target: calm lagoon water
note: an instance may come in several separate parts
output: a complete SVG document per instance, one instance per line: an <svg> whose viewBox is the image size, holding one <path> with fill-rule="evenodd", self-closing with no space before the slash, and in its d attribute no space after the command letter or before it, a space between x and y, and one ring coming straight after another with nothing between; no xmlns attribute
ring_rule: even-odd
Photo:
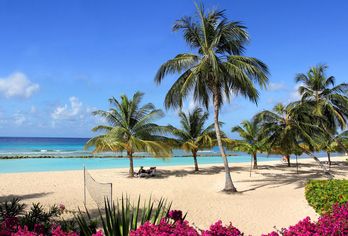
<svg viewBox="0 0 348 236"><path fill-rule="evenodd" d="M0 173L36 172L40 171L50 171L73 170L82 170L84 165L85 165L87 169L97 169L120 168L125 168L129 167L129 160L126 158L30 158L26 159L12 159L0 160ZM135 168L142 166L148 167L153 166L170 166L189 165L193 165L193 159L189 157L173 157L165 159L159 158L145 157L147 158L135 158L134 161ZM198 157L199 164L219 164L223 162L220 156L213 156L211 157ZM231 163L246 162L250 161L250 156L231 156L228 158ZM260 157L258 161L275 160L279 160L279 157Z"/></svg>
<svg viewBox="0 0 348 236"><path fill-rule="evenodd" d="M127 158L110 158L115 153L105 153L97 155L97 159L93 156L90 150L83 150L84 145L88 139L84 138L14 138L0 137L0 157L9 157L24 156L32 158L14 159L0 159L0 173L38 172L49 171L76 170L82 170L84 165L89 169L125 168L129 167L129 162ZM172 158L154 158L150 157L142 158L139 157L134 159L134 164L136 169L142 166L148 167L153 166L168 166L193 165L192 157L183 157L189 154L179 150L175 150ZM198 157L199 164L221 164L222 160L220 156L217 147L213 149L200 152L205 155ZM250 162L250 156L244 153L233 153L235 156L228 157L230 163ZM274 156L258 155L258 161L280 160L280 156ZM45 156L55 157L57 158L37 158ZM141 156L145 155L145 153L137 153L136 155ZM83 156L89 156L89 158L80 158ZM104 156L109 156L106 158L99 158ZM121 153L116 155L123 155Z"/></svg>

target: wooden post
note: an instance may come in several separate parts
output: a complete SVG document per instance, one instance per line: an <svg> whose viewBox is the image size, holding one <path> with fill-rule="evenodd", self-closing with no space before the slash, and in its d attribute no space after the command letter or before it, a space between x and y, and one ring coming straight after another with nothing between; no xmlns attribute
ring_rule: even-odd
<svg viewBox="0 0 348 236"><path fill-rule="evenodd" d="M84 177L84 204L86 208L86 169L84 164L84 168L83 166L84 170L84 173L83 171Z"/></svg>

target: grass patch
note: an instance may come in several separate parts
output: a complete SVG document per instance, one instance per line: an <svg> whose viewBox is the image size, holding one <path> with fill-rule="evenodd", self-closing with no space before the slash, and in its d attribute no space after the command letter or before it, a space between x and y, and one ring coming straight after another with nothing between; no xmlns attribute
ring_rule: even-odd
<svg viewBox="0 0 348 236"><path fill-rule="evenodd" d="M317 213L321 214L331 211L333 205L336 203L342 204L348 202L348 180L310 180L307 184L305 188L305 195L309 205L313 207Z"/></svg>

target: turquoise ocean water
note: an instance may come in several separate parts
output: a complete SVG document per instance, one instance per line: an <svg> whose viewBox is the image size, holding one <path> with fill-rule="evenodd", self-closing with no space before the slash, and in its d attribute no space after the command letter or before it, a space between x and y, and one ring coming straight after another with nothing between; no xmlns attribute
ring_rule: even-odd
<svg viewBox="0 0 348 236"><path fill-rule="evenodd" d="M14 138L0 137L0 156L5 157L10 159L0 159L0 173L36 172L41 171L81 170L84 165L89 169L126 168L130 165L127 158L114 158L115 155L124 155L124 153L105 153L93 155L90 150L84 150L83 147L88 139L82 138ZM174 150L172 158L167 158L139 157L134 159L135 168L142 166L148 167L151 166L167 166L192 165L193 161L191 157L184 157L190 153L185 153L180 150ZM222 161L217 148L200 152L202 156L198 157L199 164L220 164ZM244 153L228 153L235 155L227 157L231 163L250 162L250 156ZM280 156L269 156L260 154L257 161L280 160ZM146 156L146 153L136 153L137 156ZM16 159L15 157L24 157L31 157L29 158ZM52 157L50 158L37 158L39 157Z"/></svg>

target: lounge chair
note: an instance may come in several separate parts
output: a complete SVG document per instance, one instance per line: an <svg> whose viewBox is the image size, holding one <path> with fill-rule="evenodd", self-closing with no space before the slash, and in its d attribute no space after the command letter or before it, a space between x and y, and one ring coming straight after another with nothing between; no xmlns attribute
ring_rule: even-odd
<svg viewBox="0 0 348 236"><path fill-rule="evenodd" d="M135 174L135 178L136 177L144 178L153 177L157 175L156 167L150 167L150 169L146 170L145 170L141 167L138 172L138 173Z"/></svg>

